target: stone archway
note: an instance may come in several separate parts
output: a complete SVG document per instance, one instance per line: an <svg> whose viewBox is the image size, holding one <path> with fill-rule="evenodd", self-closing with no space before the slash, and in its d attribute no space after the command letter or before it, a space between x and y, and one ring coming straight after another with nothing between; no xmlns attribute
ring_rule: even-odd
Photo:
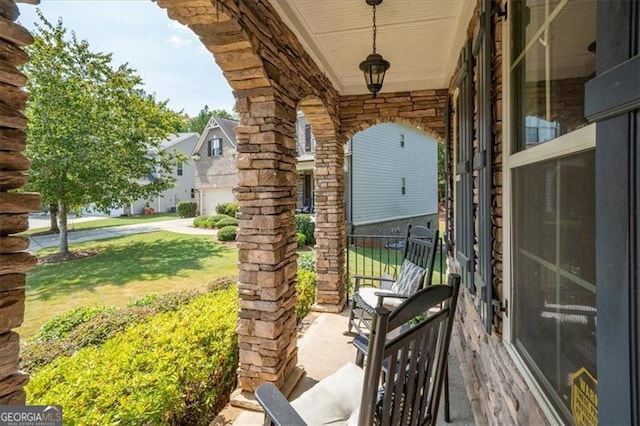
<svg viewBox="0 0 640 426"><path fill-rule="evenodd" d="M356 133L373 125L388 122L395 122L407 124L420 130L439 141L443 143L445 135L445 112L448 89L438 89L436 90L421 90L417 91L379 94L376 98L366 95L341 96L340 101L340 130L341 136L346 141Z"/></svg>
<svg viewBox="0 0 640 426"><path fill-rule="evenodd" d="M240 298L240 307L237 329L240 352L238 370L238 385L241 390L251 392L262 382L273 382L280 388L295 368L297 360L295 306L296 248L294 215L296 185L295 158L295 110L282 90L276 86L268 71L270 64L256 53L258 43L240 24L236 17L246 5L228 1L223 2L158 0L159 6L166 8L169 16L190 27L212 53L233 90L240 119L236 129L238 182L235 191L240 207L238 215L240 226L237 237L239 261L238 291Z"/></svg>
<svg viewBox="0 0 640 426"><path fill-rule="evenodd" d="M252 2L237 0L158 0L159 6L167 10L169 17L189 26L213 55L233 90L241 120L236 130L238 185L235 190L240 206L238 217L240 224L238 235L240 312L237 327L240 350L238 377L240 391L253 392L260 383L271 382L286 392L285 380L296 381L297 348L296 343L295 294L296 262L295 213L297 183L295 137L296 105L310 93L331 109L332 122L337 122L338 93L310 58L291 31L284 24L268 2ZM237 393L232 397L237 404L252 404ZM335 246L343 243L335 242L325 243L320 246ZM302 105L312 108L306 101Z"/></svg>

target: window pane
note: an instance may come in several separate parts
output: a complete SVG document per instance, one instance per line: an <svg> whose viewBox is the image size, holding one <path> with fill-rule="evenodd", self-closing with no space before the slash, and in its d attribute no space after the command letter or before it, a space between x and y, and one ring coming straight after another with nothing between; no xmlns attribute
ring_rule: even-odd
<svg viewBox="0 0 640 426"><path fill-rule="evenodd" d="M514 16L512 20L511 50L512 54L511 74L512 80L514 136L513 152L517 152L548 141L577 129L587 124L584 114L584 95L585 85L595 74L595 22L597 0L554 1L530 0L526 2L514 2Z"/></svg>
<svg viewBox="0 0 640 426"><path fill-rule="evenodd" d="M571 376L583 367L596 378L596 338L595 219L595 152L591 150L514 169L514 316L516 347L550 398L566 418L570 419Z"/></svg>

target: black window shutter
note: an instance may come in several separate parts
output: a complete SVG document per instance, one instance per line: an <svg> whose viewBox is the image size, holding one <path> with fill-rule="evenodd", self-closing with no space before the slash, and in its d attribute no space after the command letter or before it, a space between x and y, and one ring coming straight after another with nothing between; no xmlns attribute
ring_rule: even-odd
<svg viewBox="0 0 640 426"><path fill-rule="evenodd" d="M456 115L458 130L458 141L456 173L457 173L456 186L456 236L455 240L456 258L460 262L462 280L472 293L476 293L473 284L473 193L472 189L473 179L471 168L471 158L473 146L473 123L474 119L473 92L473 67L470 41L463 50L459 62L460 71L457 83L459 91Z"/></svg>
<svg viewBox="0 0 640 426"><path fill-rule="evenodd" d="M208 156L213 156L212 149L212 140L208 140L208 148L207 153L208 151Z"/></svg>
<svg viewBox="0 0 640 426"><path fill-rule="evenodd" d="M222 156L223 152L223 140L221 137L219 140L219 151L218 155L221 156Z"/></svg>
<svg viewBox="0 0 640 426"><path fill-rule="evenodd" d="M477 88L476 95L477 99L478 125L477 131L478 143L473 158L473 170L477 173L478 195L477 213L475 219L477 223L477 249L473 279L476 295L476 305L487 332L491 333L493 310L493 283L492 254L493 245L491 216L492 212L492 82L491 68L492 32L491 0L482 0L477 31L474 38L473 49L477 72Z"/></svg>

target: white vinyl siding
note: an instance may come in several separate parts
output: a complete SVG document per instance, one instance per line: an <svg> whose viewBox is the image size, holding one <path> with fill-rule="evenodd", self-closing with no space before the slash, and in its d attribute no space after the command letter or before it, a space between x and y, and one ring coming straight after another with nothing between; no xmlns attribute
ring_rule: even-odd
<svg viewBox="0 0 640 426"><path fill-rule="evenodd" d="M356 134L353 138L352 152L353 158L353 223L357 225L437 213L438 209L437 190L437 141L412 128L397 124L383 124L374 126ZM404 178L406 194L402 195L402 184ZM404 147L400 147L401 135L404 135Z"/></svg>

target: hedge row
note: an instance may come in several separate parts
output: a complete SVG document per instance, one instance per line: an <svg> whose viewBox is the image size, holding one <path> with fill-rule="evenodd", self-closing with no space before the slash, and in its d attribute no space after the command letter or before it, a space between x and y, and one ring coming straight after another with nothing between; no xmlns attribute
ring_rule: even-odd
<svg viewBox="0 0 640 426"><path fill-rule="evenodd" d="M27 387L28 403L42 405L62 405L65 410L65 420L71 424L207 424L226 403L235 382L238 354L237 336L235 332L238 303L236 287L214 293L209 293L199 297L177 311L160 314L117 335L99 347L90 347L80 350L72 357L60 357L34 375Z"/></svg>
<svg viewBox="0 0 640 426"><path fill-rule="evenodd" d="M99 306L95 307L80 307L58 316L45 323L34 337L22 348L22 369L31 373L48 364L60 356L70 356L80 349L90 346L100 346L109 339L135 325L141 323L154 315L161 313L175 311L199 295L198 291L192 290L161 294L154 294L146 296L131 303L127 307L119 308Z"/></svg>

